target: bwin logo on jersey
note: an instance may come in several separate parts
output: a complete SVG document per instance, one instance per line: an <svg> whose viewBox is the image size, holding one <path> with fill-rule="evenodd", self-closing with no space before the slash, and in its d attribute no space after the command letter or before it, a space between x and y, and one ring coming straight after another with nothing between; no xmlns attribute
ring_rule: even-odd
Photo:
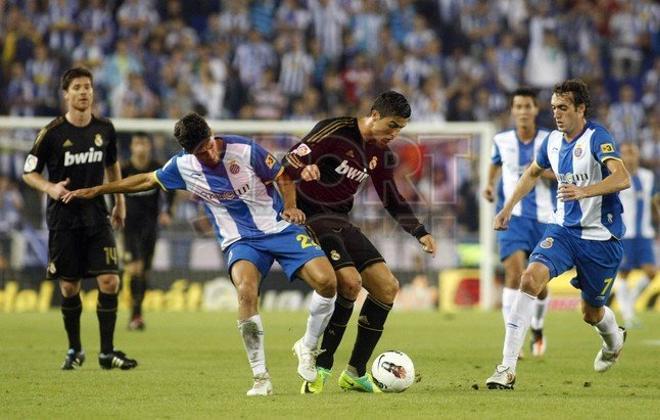
<svg viewBox="0 0 660 420"><path fill-rule="evenodd" d="M570 173L560 174L558 175L558 179L559 183L564 184L574 184L578 182L585 181L585 182L589 180L589 178L588 174L584 173L580 174L575 174L568 172Z"/></svg>
<svg viewBox="0 0 660 420"><path fill-rule="evenodd" d="M92 146L87 152L73 153L66 151L64 157L64 165L65 167L82 164L100 162L103 160L103 151L97 150L96 152Z"/></svg>
<svg viewBox="0 0 660 420"><path fill-rule="evenodd" d="M348 161L343 159L342 163L334 170L339 174L344 174L350 179L355 180L358 182L362 182L369 177L367 173L366 170L362 171L354 168L348 165Z"/></svg>

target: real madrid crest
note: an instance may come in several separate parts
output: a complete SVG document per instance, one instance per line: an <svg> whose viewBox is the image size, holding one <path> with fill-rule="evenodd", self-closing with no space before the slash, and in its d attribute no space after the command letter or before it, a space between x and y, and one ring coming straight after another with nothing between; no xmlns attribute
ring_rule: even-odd
<svg viewBox="0 0 660 420"><path fill-rule="evenodd" d="M341 257L339 253L335 250L333 250L330 252L330 256L333 261L338 261Z"/></svg>
<svg viewBox="0 0 660 420"><path fill-rule="evenodd" d="M101 147L103 144L103 139L101 135L102 134L97 133L95 136L94 143L97 147Z"/></svg>
<svg viewBox="0 0 660 420"><path fill-rule="evenodd" d="M552 237L548 237L540 243L540 247L546 249L548 249L552 247L554 242L554 240Z"/></svg>
<svg viewBox="0 0 660 420"><path fill-rule="evenodd" d="M52 275L54 275L56 272L56 267L54 263L55 262L50 262L47 268L48 272Z"/></svg>
<svg viewBox="0 0 660 420"><path fill-rule="evenodd" d="M372 170L376 167L378 162L378 158L375 156L373 156L368 166L370 170Z"/></svg>

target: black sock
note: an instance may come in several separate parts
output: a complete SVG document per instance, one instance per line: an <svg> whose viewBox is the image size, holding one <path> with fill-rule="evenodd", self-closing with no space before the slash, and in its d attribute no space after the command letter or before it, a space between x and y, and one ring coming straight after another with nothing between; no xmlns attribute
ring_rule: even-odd
<svg viewBox="0 0 660 420"><path fill-rule="evenodd" d="M117 294L106 294L100 291L99 290L97 305L97 315L99 322L101 349L101 353L107 354L113 351L114 347L113 342L114 333L117 314L118 299Z"/></svg>
<svg viewBox="0 0 660 420"><path fill-rule="evenodd" d="M383 332L383 326L393 305L383 303L368 295L362 307L358 320L358 330L356 340L349 363L349 365L356 369L358 376L363 376L366 372L366 365Z"/></svg>
<svg viewBox="0 0 660 420"><path fill-rule="evenodd" d="M145 275L135 275L131 277L130 283L130 287L132 302L132 318L142 315L142 304L144 297L146 289L147 284Z"/></svg>
<svg viewBox="0 0 660 420"><path fill-rule="evenodd" d="M317 366L327 369L331 369L334 361L334 355L340 343L346 329L347 324L352 314L354 301L347 299L337 294L334 311L324 332L320 349L326 350L317 357Z"/></svg>
<svg viewBox="0 0 660 420"><path fill-rule="evenodd" d="M82 311L82 302L79 293L74 296L62 298L61 310L63 317L65 329L66 330L69 342L69 348L73 349L77 352L81 351L80 326L80 319Z"/></svg>

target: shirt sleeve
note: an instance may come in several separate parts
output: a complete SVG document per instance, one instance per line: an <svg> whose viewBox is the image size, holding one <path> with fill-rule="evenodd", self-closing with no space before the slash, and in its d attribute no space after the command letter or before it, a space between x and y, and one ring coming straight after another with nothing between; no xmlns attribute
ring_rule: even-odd
<svg viewBox="0 0 660 420"><path fill-rule="evenodd" d="M277 159L265 149L255 142L252 142L251 151L251 164L257 176L264 182L273 181L281 171L281 165Z"/></svg>
<svg viewBox="0 0 660 420"><path fill-rule="evenodd" d="M537 151L535 161L540 168L546 169L550 168L551 164L548 155L548 148L549 134L543 141L541 145Z"/></svg>
<svg viewBox="0 0 660 420"><path fill-rule="evenodd" d="M397 164L397 159L393 152L388 149L383 154L383 162L377 166L371 173L372 182L385 208L404 230L418 239L428 234L423 224L418 220L409 204L406 200L400 193L393 177L394 169Z"/></svg>
<svg viewBox="0 0 660 420"><path fill-rule="evenodd" d="M106 147L105 162L105 167L110 166L117 162L117 143L116 132L113 124L110 124L110 128L109 133L110 136L107 148Z"/></svg>
<svg viewBox="0 0 660 420"><path fill-rule="evenodd" d="M33 172L41 173L47 161L50 151L48 137L48 128L42 128L39 132L31 149L25 160L23 171L25 174Z"/></svg>
<svg viewBox="0 0 660 420"><path fill-rule="evenodd" d="M178 155L168 161L162 168L158 169L153 173L156 180L163 190L175 190L177 189L186 190L186 184L182 177L177 164Z"/></svg>
<svg viewBox="0 0 660 420"><path fill-rule="evenodd" d="M319 157L323 155L329 142L325 139L335 131L323 130L334 120L325 120L320 122L298 143L294 145L284 157L282 162L285 172L293 179L300 179L301 173L305 166L315 163Z"/></svg>
<svg viewBox="0 0 660 420"><path fill-rule="evenodd" d="M591 139L591 153L602 165L607 160L612 158L616 159L620 159L620 155L615 142L610 133L600 127L594 133Z"/></svg>
<svg viewBox="0 0 660 420"><path fill-rule="evenodd" d="M493 142L492 149L491 159L491 163L495 165L500 166L502 165L502 160L499 148L496 142Z"/></svg>

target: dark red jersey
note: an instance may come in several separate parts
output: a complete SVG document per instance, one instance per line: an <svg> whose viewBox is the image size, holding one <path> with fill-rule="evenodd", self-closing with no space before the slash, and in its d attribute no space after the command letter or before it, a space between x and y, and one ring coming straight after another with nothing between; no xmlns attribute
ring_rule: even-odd
<svg viewBox="0 0 660 420"><path fill-rule="evenodd" d="M303 167L310 164L318 165L321 175L320 180L308 182L302 181L297 184L297 194L298 206L310 219L322 214L336 215L346 217L353 207L354 197L363 183L370 178L385 208L405 230L418 238L428 233L414 214L410 206L399 192L393 178L393 171L397 164L397 157L387 146L383 147L364 140L359 130L357 119L352 117L343 117L320 121L300 142L293 146L283 159L285 170L292 179L299 179Z"/></svg>

